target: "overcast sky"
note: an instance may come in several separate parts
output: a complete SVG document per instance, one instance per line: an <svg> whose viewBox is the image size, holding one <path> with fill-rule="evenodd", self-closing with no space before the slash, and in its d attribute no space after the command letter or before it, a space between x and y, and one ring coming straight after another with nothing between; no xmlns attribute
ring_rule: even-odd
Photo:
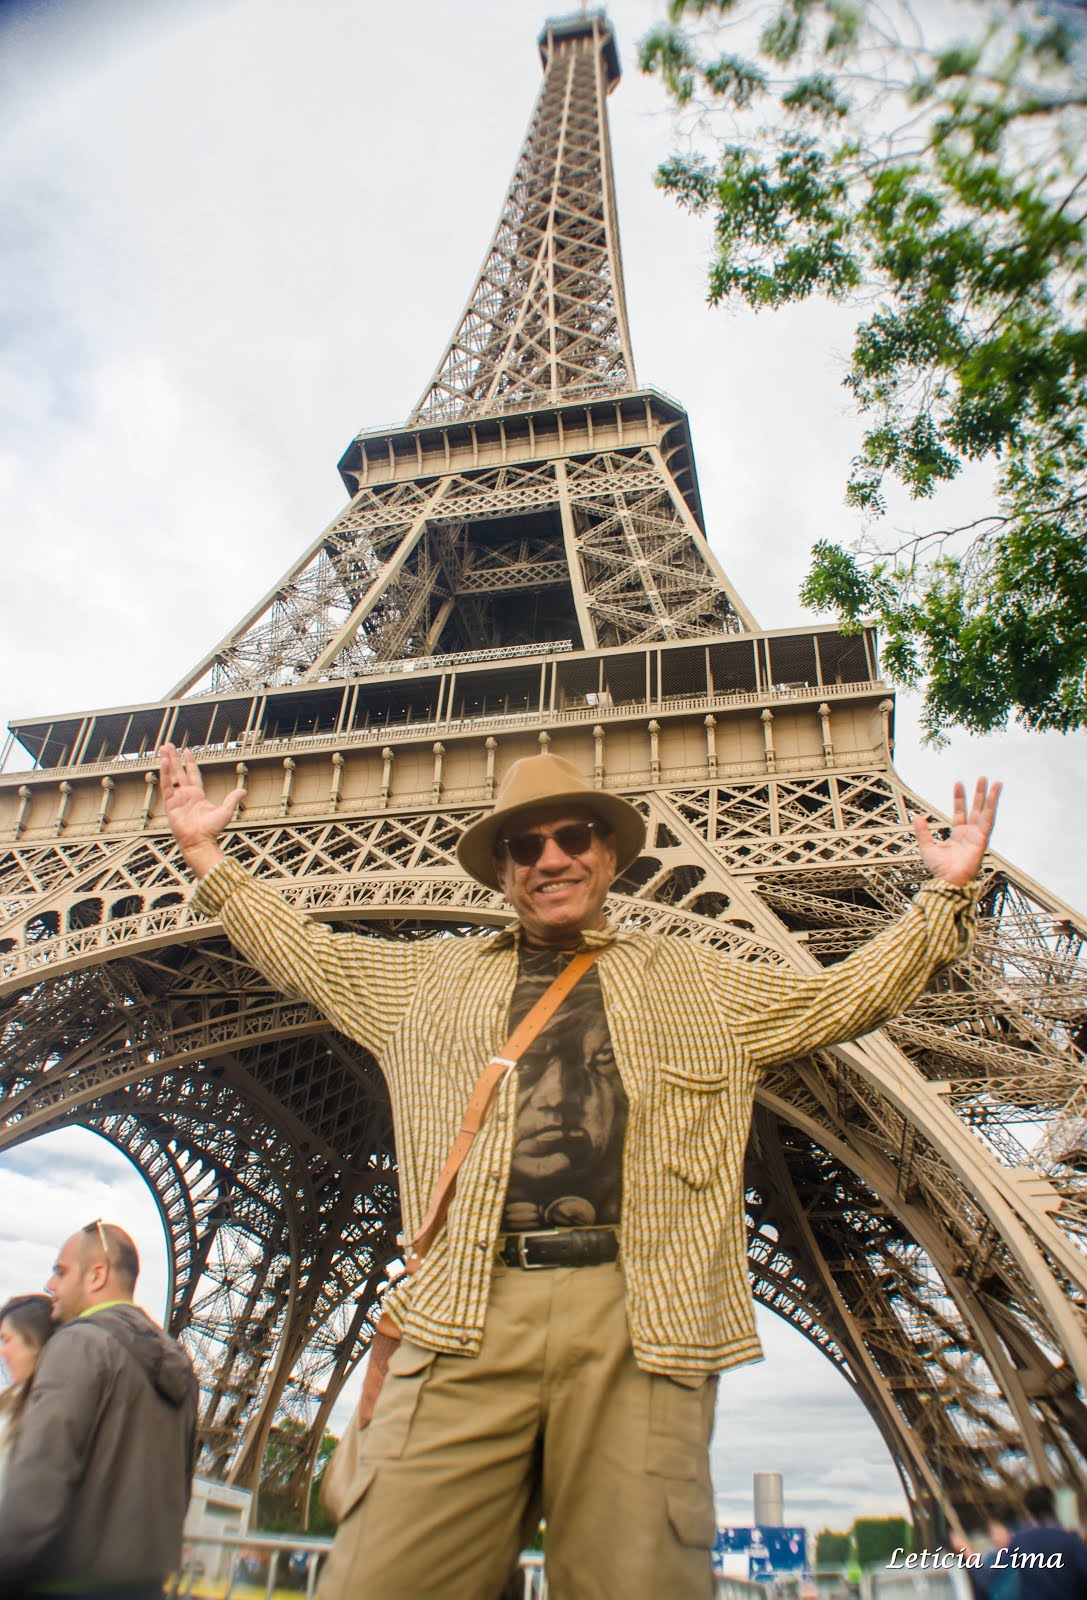
<svg viewBox="0 0 1087 1600"><path fill-rule="evenodd" d="M0 247L5 297L0 317L0 523L3 555L0 720L160 697L237 620L337 512L345 496L334 465L356 431L402 420L423 390L458 319L497 217L541 76L534 40L548 9L540 0L192 0L56 1L0 11ZM861 430L840 387L850 317L819 306L760 316L705 306L706 230L653 188L652 169L671 149L670 117L658 88L636 72L636 43L665 10L664 0L615 0L611 7L625 72L610 109L628 297L638 377L678 397L690 413L710 541L763 626L803 622L796 594L814 540L857 535L841 491ZM825 1361L780 1323L765 1317L768 1362L724 1383L715 1458L722 1517L747 1519L752 1469L786 1472L786 1516L816 1527L903 1504L878 1434ZM1087 857L1082 847L1083 740L1011 732L988 740L957 736L942 754L920 749L910 700L899 697L897 762L905 780L945 807L954 776L1002 775L1009 784L996 840L1001 852L1077 906L1087 904ZM160 1311L166 1277L154 1207L129 1167L92 1136L71 1131L0 1161L0 1293L39 1283L60 1237L92 1216L137 1217L148 1266L143 1299ZM978 486L961 489L957 504L977 515Z"/></svg>

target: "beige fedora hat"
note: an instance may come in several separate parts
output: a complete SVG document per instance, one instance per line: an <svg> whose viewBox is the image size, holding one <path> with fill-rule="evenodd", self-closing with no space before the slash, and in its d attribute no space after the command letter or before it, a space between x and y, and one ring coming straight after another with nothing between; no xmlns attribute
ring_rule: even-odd
<svg viewBox="0 0 1087 1600"><path fill-rule="evenodd" d="M457 844L457 856L466 873L490 888L500 888L494 862L495 846L506 821L516 813L541 806L568 805L586 808L610 827L614 840L619 874L639 856L645 844L645 822L636 807L622 797L597 790L568 761L550 754L541 754L517 760L501 780L493 811L467 828Z"/></svg>

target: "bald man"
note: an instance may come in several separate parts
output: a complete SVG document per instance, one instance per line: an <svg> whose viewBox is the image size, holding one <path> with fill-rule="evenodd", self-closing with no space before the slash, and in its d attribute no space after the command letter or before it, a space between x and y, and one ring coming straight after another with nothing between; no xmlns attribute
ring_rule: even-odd
<svg viewBox="0 0 1087 1600"><path fill-rule="evenodd" d="M121 1227L98 1220L75 1232L62 1246L47 1285L58 1330L42 1351L11 1458L5 1494L0 1502L0 1595L26 1597L63 1591L67 1600L103 1600L124 1594L126 1600L161 1600L163 1580L177 1565L194 1464L197 1383L189 1357L132 1301L140 1263L132 1239Z"/></svg>

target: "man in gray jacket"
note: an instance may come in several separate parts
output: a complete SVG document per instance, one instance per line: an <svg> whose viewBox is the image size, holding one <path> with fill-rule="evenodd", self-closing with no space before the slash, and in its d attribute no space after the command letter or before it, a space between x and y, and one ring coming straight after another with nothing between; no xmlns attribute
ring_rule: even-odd
<svg viewBox="0 0 1087 1600"><path fill-rule="evenodd" d="M194 1464L197 1381L189 1358L132 1300L140 1262L132 1239L119 1227L98 1221L73 1234L62 1247L47 1286L58 1330L42 1351L14 1446L5 1493L0 1502L0 1597L55 1593L97 1600L160 1600L164 1577L176 1568Z"/></svg>

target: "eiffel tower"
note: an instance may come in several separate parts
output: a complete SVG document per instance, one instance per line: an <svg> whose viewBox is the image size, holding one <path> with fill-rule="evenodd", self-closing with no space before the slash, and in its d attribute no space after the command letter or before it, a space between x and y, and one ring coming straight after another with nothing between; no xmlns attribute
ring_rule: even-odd
<svg viewBox="0 0 1087 1600"><path fill-rule="evenodd" d="M13 724L27 769L0 774L0 1151L72 1123L96 1130L138 1164L160 1206L170 1245L169 1327L191 1349L202 1379L203 1470L254 1486L274 1432L275 1488L301 1506L332 1407L367 1345L377 1296L396 1253L399 1205L387 1099L376 1063L299 1002L276 993L187 908L188 877L165 826L153 757L164 738L197 751L213 794L247 784L228 848L302 910L384 939L471 933L506 920L502 902L458 871L453 845L514 759L548 748L645 809L649 849L613 890L615 917L714 944L739 958L815 970L840 959L898 915L920 880L909 817L925 807L892 766L894 709L871 631L759 628L708 544L686 414L672 399L636 381L626 315L605 104L620 75L614 33L601 13L546 24L542 87L495 233L461 322L405 426L356 436L339 465L351 499L283 577L162 701ZM1025 1474L1087 1486L1087 1078L1087 925L1049 892L994 855L986 859L977 947L891 1026L858 1042L774 1069L761 1084L749 1148L746 1201L753 1292L823 1351L863 1401L884 1438L922 1532Z"/></svg>

